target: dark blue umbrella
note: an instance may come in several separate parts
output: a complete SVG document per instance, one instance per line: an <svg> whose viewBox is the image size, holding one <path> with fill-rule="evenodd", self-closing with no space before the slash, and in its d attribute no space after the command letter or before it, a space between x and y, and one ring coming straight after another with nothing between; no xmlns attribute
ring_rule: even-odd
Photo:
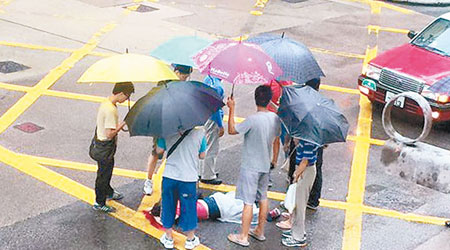
<svg viewBox="0 0 450 250"><path fill-rule="evenodd" d="M166 137L192 128L196 126L204 125L211 115L224 105L221 98L214 89L200 82L194 81L173 81L161 86L154 88L147 94L138 100L128 113L125 119L131 136L147 136Z"/></svg>
<svg viewBox="0 0 450 250"><path fill-rule="evenodd" d="M429 88L430 91L441 94L450 95L450 76L446 76L448 77L445 77L436 82L432 85Z"/></svg>
<svg viewBox="0 0 450 250"><path fill-rule="evenodd" d="M294 81L301 84L313 79L316 79L325 76L323 72L309 49L301 43L291 39L284 37L284 32L283 35L264 34L248 39L248 41L260 45L267 54L272 57L282 70L283 74L277 79L282 80Z"/></svg>
<svg viewBox="0 0 450 250"><path fill-rule="evenodd" d="M349 127L348 121L340 111L334 101L321 95L319 92L308 86L290 86L288 87L283 87L283 91L278 112L283 124L288 132L292 137L304 140L319 145L323 145L338 142L345 142Z"/></svg>

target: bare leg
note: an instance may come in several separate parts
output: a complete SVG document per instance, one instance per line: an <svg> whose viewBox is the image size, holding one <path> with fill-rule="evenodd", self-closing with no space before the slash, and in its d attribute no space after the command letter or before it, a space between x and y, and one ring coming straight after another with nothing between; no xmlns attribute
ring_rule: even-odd
<svg viewBox="0 0 450 250"><path fill-rule="evenodd" d="M169 239L173 240L173 232L172 228L165 228L166 237Z"/></svg>
<svg viewBox="0 0 450 250"><path fill-rule="evenodd" d="M250 229L252 217L253 217L253 205L249 205L245 204L244 205L242 216L242 230L240 235L240 239L244 241L248 241L248 234Z"/></svg>
<svg viewBox="0 0 450 250"><path fill-rule="evenodd" d="M266 222L268 210L268 200L266 199L264 200L259 201L259 208L258 225L256 229L255 228L255 233L260 236L264 236L264 227Z"/></svg>
<svg viewBox="0 0 450 250"><path fill-rule="evenodd" d="M151 154L148 159L148 173L147 178L151 180L157 164L158 158L158 156L156 155Z"/></svg>
<svg viewBox="0 0 450 250"><path fill-rule="evenodd" d="M191 240L194 239L195 234L195 230L193 230L186 232L187 234L187 240Z"/></svg>

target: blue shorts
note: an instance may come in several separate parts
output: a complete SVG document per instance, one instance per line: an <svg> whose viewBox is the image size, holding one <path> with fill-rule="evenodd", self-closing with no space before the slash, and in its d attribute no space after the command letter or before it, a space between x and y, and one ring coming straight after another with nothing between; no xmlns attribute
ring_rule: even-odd
<svg viewBox="0 0 450 250"><path fill-rule="evenodd" d="M161 217L162 223L164 228L172 228L175 222L176 208L178 200L180 201L180 212L179 225L183 231L189 231L193 230L197 228L197 211L196 204L197 200L196 193L196 182L184 182L164 177L163 176L162 185L162 206Z"/></svg>

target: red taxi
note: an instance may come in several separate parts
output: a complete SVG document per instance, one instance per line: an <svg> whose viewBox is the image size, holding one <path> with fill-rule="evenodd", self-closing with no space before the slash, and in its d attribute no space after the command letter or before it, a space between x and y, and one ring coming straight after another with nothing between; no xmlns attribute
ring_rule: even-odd
<svg viewBox="0 0 450 250"><path fill-rule="evenodd" d="M358 86L361 93L368 97L371 101L383 104L390 100L393 96L401 92L412 91L420 94L427 99L430 104L433 111L432 116L435 121L450 121L450 97L447 91L440 93L429 90L430 86L439 82L449 86L445 89L450 89L450 12L437 18L417 34L413 31L409 31L408 35L412 40L408 43L389 50L381 54L369 62L368 66L364 73L358 77ZM403 98L399 98L394 105L398 108L413 114L422 115L421 109L414 101Z"/></svg>

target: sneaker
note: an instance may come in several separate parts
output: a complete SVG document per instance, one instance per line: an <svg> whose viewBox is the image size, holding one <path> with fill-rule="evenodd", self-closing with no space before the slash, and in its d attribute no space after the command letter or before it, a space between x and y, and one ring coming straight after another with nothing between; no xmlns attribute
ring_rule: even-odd
<svg viewBox="0 0 450 250"><path fill-rule="evenodd" d="M152 188L153 184L152 180L150 179L146 179L144 184L144 188L143 188L145 196L146 195L151 195L153 190Z"/></svg>
<svg viewBox="0 0 450 250"><path fill-rule="evenodd" d="M288 238L292 237L292 230L283 230L281 235L282 235L283 238ZM305 240L306 238L306 233L304 236Z"/></svg>
<svg viewBox="0 0 450 250"><path fill-rule="evenodd" d="M112 213L116 211L116 209L115 208L110 206L104 205L103 206L98 204L99 203L94 203L93 207L92 207L95 211L99 211L107 213Z"/></svg>
<svg viewBox="0 0 450 250"><path fill-rule="evenodd" d="M114 191L113 194L108 197L107 196L107 200L122 200L120 199L124 198L123 194L120 193L116 191Z"/></svg>
<svg viewBox="0 0 450 250"><path fill-rule="evenodd" d="M185 243L185 249L193 249L199 245L200 245L200 242L198 237L197 236L193 236L195 237L191 240L189 240L187 239Z"/></svg>
<svg viewBox="0 0 450 250"><path fill-rule="evenodd" d="M201 179L200 182L207 184L214 185L218 185L222 184L222 180L221 180L217 178L209 180Z"/></svg>
<svg viewBox="0 0 450 250"><path fill-rule="evenodd" d="M309 204L308 202L306 207L309 209L313 210L317 210L318 206L319 205L316 206L310 203Z"/></svg>
<svg viewBox="0 0 450 250"><path fill-rule="evenodd" d="M271 179L269 179L268 188L269 186L269 188L273 186L273 183Z"/></svg>
<svg viewBox="0 0 450 250"><path fill-rule="evenodd" d="M306 237L305 237L301 240L296 240L292 237L287 237L289 238L284 238L282 239L282 243L284 246L291 247L302 247L307 245L306 241Z"/></svg>
<svg viewBox="0 0 450 250"><path fill-rule="evenodd" d="M292 236L292 230L283 230L281 236L285 238L293 237Z"/></svg>
<svg viewBox="0 0 450 250"><path fill-rule="evenodd" d="M167 249L173 249L174 245L174 241L173 239L169 239L166 235L167 234L163 234L163 235L160 239L160 243Z"/></svg>

